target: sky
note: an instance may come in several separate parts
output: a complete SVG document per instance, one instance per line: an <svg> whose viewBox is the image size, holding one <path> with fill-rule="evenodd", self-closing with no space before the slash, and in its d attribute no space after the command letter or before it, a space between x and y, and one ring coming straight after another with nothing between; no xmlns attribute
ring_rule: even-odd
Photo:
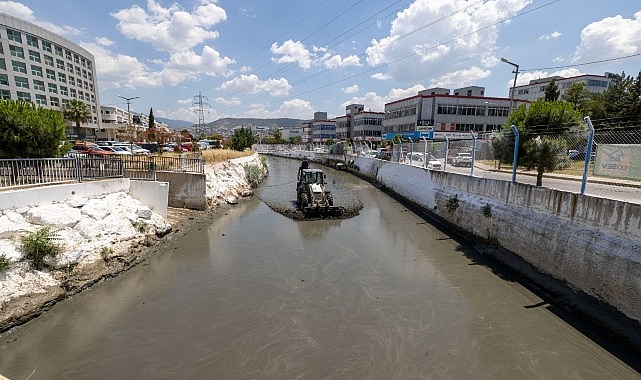
<svg viewBox="0 0 641 380"><path fill-rule="evenodd" d="M519 66L518 84L527 84L531 80L555 75L570 76L610 72L635 76L641 71L641 3L637 0L352 0L139 0L27 0L21 1L0 1L0 11L39 25L83 47L95 56L100 103L128 109L124 98L137 98L130 101L130 111L147 115L152 107L154 116L195 122L199 120L196 104L202 98L204 122L227 117L312 119L314 112L327 112L329 118L345 115L345 106L352 103L364 104L366 110L383 112L385 103L416 95L421 90L432 87L459 88L469 86L484 86L486 96L507 97L514 78L513 66L501 61L502 57Z"/></svg>

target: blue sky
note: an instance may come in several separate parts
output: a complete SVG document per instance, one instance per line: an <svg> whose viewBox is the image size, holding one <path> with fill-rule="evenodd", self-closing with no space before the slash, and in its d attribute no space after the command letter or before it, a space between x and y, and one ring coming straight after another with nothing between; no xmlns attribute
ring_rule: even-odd
<svg viewBox="0 0 641 380"><path fill-rule="evenodd" d="M199 92L205 97L205 123L224 117L285 117L311 119L316 111L327 112L329 117L345 115L345 105L356 102L373 111L384 111L384 103L415 95L419 90L436 86L453 89L473 85L486 87L486 96L507 97L509 86L514 78L513 67L500 61L501 56L520 65L519 85L532 79L554 75L602 74L606 71L636 76L641 69L641 3L636 0L402 0L194 0L176 1L154 0L141 1L109 0L32 0L28 1L0 1L0 11L40 25L84 47L95 55L101 104L118 106L126 109L126 102L117 96L140 98L131 101L131 111L147 114L152 106L155 116L197 122L198 116L193 105Z"/></svg>

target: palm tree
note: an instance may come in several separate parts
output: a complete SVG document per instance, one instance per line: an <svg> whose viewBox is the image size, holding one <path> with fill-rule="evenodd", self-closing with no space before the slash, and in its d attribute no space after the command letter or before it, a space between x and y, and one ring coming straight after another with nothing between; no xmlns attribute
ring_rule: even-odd
<svg viewBox="0 0 641 380"><path fill-rule="evenodd" d="M85 136L80 136L80 129L81 123L84 123L90 120L92 117L91 111L88 105L81 101L76 99L72 99L63 106L63 115L65 119L70 121L75 122L76 133L79 139Z"/></svg>

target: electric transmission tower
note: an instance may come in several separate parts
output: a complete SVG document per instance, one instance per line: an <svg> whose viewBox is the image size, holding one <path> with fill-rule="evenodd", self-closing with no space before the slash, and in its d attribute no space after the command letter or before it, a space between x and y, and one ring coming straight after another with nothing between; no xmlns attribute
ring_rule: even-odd
<svg viewBox="0 0 641 380"><path fill-rule="evenodd" d="M210 104L206 102L208 100L206 96L202 95L200 91L198 95L194 96L193 106L195 107L195 111L198 115L198 123L195 135L199 136L207 131L204 130L205 126L205 112L208 112L209 108L211 108ZM210 131L210 134L214 132Z"/></svg>

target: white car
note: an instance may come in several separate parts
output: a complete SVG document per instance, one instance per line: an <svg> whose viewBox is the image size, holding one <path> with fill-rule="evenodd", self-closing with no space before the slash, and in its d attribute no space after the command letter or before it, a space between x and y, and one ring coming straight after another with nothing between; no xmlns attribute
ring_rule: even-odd
<svg viewBox="0 0 641 380"><path fill-rule="evenodd" d="M124 143L120 142L113 145L124 149L130 152L134 155L149 155L150 151L132 143Z"/></svg>
<svg viewBox="0 0 641 380"><path fill-rule="evenodd" d="M117 155L133 155L131 154L133 153L128 150L119 146L100 146L100 148L107 151L111 151L115 153Z"/></svg>
<svg viewBox="0 0 641 380"><path fill-rule="evenodd" d="M430 170L442 170L443 166L440 160L428 153L427 156L427 163L424 153L408 153L405 158L404 163L419 167L424 167Z"/></svg>

